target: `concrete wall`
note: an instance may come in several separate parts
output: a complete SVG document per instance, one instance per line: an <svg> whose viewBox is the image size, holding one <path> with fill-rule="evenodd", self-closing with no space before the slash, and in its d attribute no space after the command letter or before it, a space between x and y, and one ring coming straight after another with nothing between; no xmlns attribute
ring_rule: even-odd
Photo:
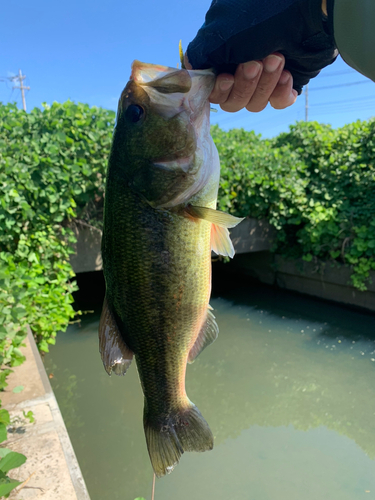
<svg viewBox="0 0 375 500"><path fill-rule="evenodd" d="M244 273L264 283L326 299L375 311L375 272L370 273L372 282L367 285L368 291L362 292L352 286L350 278L351 272L349 267L337 264L323 263L319 265L301 260L288 261L280 256L274 256L269 252L258 252L236 256L233 262L233 269Z"/></svg>
<svg viewBox="0 0 375 500"><path fill-rule="evenodd" d="M368 291L360 292L351 285L349 267L329 264L319 266L315 264L302 261L288 261L278 256L274 257L269 251L275 235L275 230L267 221L248 218L231 231L231 236L237 255L231 264L233 268L257 279L264 283L330 300L364 308L375 312L375 271L371 274L373 283L368 285ZM100 251L101 231L83 226L75 229L77 237L76 254L71 257L71 263L75 272L78 273L101 270L102 266Z"/></svg>
<svg viewBox="0 0 375 500"><path fill-rule="evenodd" d="M78 225L72 228L77 238L77 242L75 248L76 253L70 256L70 262L75 273L81 273L85 272L98 271L102 269L101 246L101 239L102 233L99 229L82 226L78 226Z"/></svg>
<svg viewBox="0 0 375 500"><path fill-rule="evenodd" d="M95 228L90 228L86 226L75 226L73 229L77 238L77 243L75 246L76 253L72 255L70 261L75 272L76 273L95 271L102 269L102 262L100 250L101 240L101 231ZM270 249L274 235L275 230L265 221L247 218L236 227L231 230L231 237L237 254L262 251Z"/></svg>

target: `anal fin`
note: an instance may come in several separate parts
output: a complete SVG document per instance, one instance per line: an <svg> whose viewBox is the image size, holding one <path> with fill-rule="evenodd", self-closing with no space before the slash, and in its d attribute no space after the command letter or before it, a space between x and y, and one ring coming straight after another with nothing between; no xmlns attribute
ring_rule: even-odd
<svg viewBox="0 0 375 500"><path fill-rule="evenodd" d="M104 367L107 373L111 375L112 371L117 375L125 375L125 374L131 363L133 358L133 353L126 345L122 338L119 328L113 315L108 306L107 300L105 297L99 325L99 349Z"/></svg>
<svg viewBox="0 0 375 500"><path fill-rule="evenodd" d="M188 363L192 363L197 357L204 349L215 341L219 333L219 329L214 316L210 309L207 309L207 315L206 320L194 344L189 353L188 359Z"/></svg>

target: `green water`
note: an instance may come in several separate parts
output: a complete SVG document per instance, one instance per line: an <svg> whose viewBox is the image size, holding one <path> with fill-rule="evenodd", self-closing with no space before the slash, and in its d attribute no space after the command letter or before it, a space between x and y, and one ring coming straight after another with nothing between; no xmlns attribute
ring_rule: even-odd
<svg viewBox="0 0 375 500"><path fill-rule="evenodd" d="M215 450L201 454L186 453L172 474L157 481L155 500L352 500L375 499L375 317L348 310L342 307L262 287L233 289L211 300L220 329L219 338L187 370L187 393L209 423L215 437ZM97 331L99 315L93 314L85 316L81 326L72 325L66 334L61 334L45 361L47 372L53 374L52 383L92 500L132 500L138 496L150 499L152 472L145 444L142 423L143 398L134 362L125 377L108 376L103 369L98 351Z"/></svg>

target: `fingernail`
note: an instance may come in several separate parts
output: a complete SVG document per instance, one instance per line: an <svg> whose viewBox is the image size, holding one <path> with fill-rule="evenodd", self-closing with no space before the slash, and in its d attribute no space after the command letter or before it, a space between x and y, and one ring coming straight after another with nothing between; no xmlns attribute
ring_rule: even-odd
<svg viewBox="0 0 375 500"><path fill-rule="evenodd" d="M255 78L258 74L260 70L261 66L258 62L254 61L250 61L252 62L245 63L243 66L243 71L245 78L250 80Z"/></svg>
<svg viewBox="0 0 375 500"><path fill-rule="evenodd" d="M284 85L289 81L291 77L290 73L283 71L280 77L279 82L280 84Z"/></svg>
<svg viewBox="0 0 375 500"><path fill-rule="evenodd" d="M264 61L264 69L268 72L273 72L277 70L277 69L280 65L282 61L282 60L279 56L273 55L269 55Z"/></svg>
<svg viewBox="0 0 375 500"><path fill-rule="evenodd" d="M234 82L231 80L224 80L220 82L219 86L220 90L224 92L225 91L229 90L233 85Z"/></svg>

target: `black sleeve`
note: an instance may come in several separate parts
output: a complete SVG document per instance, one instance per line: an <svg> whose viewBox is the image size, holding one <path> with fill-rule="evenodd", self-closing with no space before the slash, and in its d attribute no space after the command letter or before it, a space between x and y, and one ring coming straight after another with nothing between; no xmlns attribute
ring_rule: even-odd
<svg viewBox="0 0 375 500"><path fill-rule="evenodd" d="M292 73L294 82L293 87L300 93L309 80L317 75L322 68L334 62L338 53L336 49L331 27L326 20L321 10L321 0L213 0L204 24L193 41L188 45L187 56L194 69L215 68L219 73L226 72L234 73L238 64L248 61L262 59L275 51L282 53L286 60L285 68Z"/></svg>

